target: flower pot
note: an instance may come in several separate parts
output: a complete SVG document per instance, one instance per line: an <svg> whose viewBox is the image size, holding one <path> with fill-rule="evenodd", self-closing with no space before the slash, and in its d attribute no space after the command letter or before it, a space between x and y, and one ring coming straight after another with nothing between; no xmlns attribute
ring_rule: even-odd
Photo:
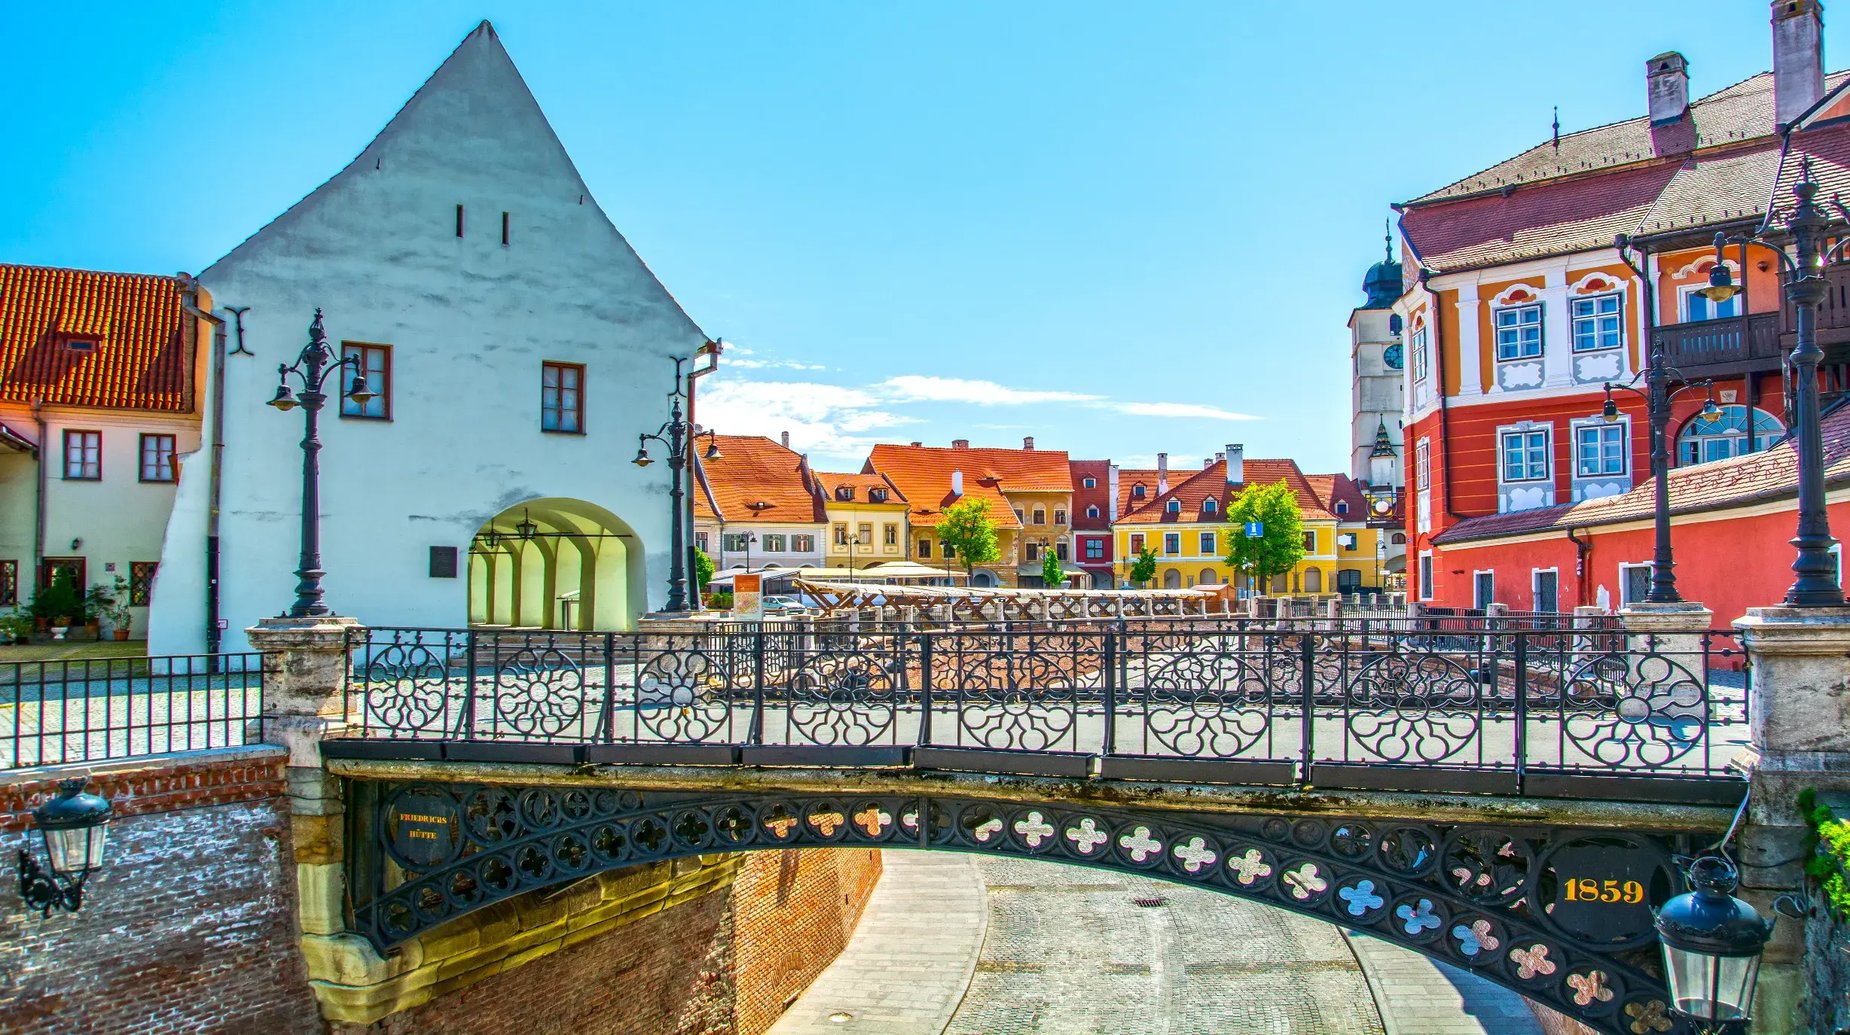
<svg viewBox="0 0 1850 1035"><path fill-rule="evenodd" d="M54 641L64 641L69 630L69 626L55 624L48 627Z"/></svg>
<svg viewBox="0 0 1850 1035"><path fill-rule="evenodd" d="M85 621L84 626L86 633L94 639L100 638L100 621L96 620Z"/></svg>
<svg viewBox="0 0 1850 1035"><path fill-rule="evenodd" d="M114 628L112 632L113 639L118 642L127 641L130 635L130 630L127 628Z"/></svg>

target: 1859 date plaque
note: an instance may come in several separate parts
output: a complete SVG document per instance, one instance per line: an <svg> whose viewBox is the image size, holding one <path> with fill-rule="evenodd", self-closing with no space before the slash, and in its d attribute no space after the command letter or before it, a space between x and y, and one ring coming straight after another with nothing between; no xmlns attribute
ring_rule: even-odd
<svg viewBox="0 0 1850 1035"><path fill-rule="evenodd" d="M1624 838L1590 837L1566 843L1547 855L1546 872L1552 879L1553 895L1546 904L1548 916L1562 930L1589 943L1617 946L1635 943L1650 938L1653 928L1653 908L1668 896L1669 877L1665 860L1655 852L1643 849Z"/></svg>

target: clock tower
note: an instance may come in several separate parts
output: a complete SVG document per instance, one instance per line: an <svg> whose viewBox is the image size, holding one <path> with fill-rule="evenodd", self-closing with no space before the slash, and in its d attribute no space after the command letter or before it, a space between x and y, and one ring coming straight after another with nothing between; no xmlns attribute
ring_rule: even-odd
<svg viewBox="0 0 1850 1035"><path fill-rule="evenodd" d="M1404 398L1404 349L1398 318L1390 308L1402 292L1402 265L1392 256L1392 237L1388 237L1384 259L1369 268L1362 283L1366 301L1352 313L1349 323L1352 339L1352 412L1350 476L1366 485L1365 491L1372 497L1397 493L1404 485L1404 454L1402 430Z"/></svg>

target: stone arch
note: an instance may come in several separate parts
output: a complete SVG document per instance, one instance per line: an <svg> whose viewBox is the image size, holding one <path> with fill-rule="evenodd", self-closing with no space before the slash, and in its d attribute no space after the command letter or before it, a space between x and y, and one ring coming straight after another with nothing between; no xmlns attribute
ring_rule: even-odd
<svg viewBox="0 0 1850 1035"><path fill-rule="evenodd" d="M1182 587L1182 574L1180 570L1175 568L1170 568L1164 571L1162 578L1162 588L1171 589Z"/></svg>
<svg viewBox="0 0 1850 1035"><path fill-rule="evenodd" d="M1649 910L1674 892L1672 853L1689 849L1692 836L1286 814L1179 813L1083 801L994 800L957 795L854 793L645 791L598 785L510 786L359 781L351 807L374 831L369 859L349 848L349 878L358 929L380 952L497 901L626 866L705 855L809 847L856 847L961 851L1077 864L1206 888L1356 929L1479 975L1610 1035L1627 1035L1634 1019L1662 1013L1667 996L1660 977L1635 965L1652 941ZM1557 860L1565 874L1588 847L1624 853L1627 872L1648 873L1649 896L1626 931L1594 936L1523 904L1548 897ZM384 886L385 874L403 874L398 885Z"/></svg>
<svg viewBox="0 0 1850 1035"><path fill-rule="evenodd" d="M977 568L971 573L970 585L977 587L995 587L998 583L994 573L986 569Z"/></svg>
<svg viewBox="0 0 1850 1035"><path fill-rule="evenodd" d="M511 506L483 523L472 541L468 583L468 612L472 624L577 631L628 630L646 605L647 589L642 547L629 524L606 509L583 500L540 496ZM531 525L531 538L521 536L523 525Z"/></svg>
<svg viewBox="0 0 1850 1035"><path fill-rule="evenodd" d="M1321 570L1313 567L1305 570L1303 576L1303 592L1310 594L1315 594L1323 592L1323 574Z"/></svg>

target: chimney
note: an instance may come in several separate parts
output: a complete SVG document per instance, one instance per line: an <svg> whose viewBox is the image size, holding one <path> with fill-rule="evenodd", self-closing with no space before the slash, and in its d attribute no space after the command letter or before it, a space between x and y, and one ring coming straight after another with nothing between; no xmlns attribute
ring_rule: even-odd
<svg viewBox="0 0 1850 1035"><path fill-rule="evenodd" d="M1688 80L1686 59L1679 52L1669 51L1647 60L1647 94L1650 119L1653 125L1662 125L1680 121L1688 110Z"/></svg>
<svg viewBox="0 0 1850 1035"><path fill-rule="evenodd" d="M1024 436L1022 449L1025 451L1031 451L1035 449L1034 438L1031 436Z"/></svg>
<svg viewBox="0 0 1850 1035"><path fill-rule="evenodd" d="M914 441L910 443L910 447L917 448L921 448L923 445L922 441Z"/></svg>
<svg viewBox="0 0 1850 1035"><path fill-rule="evenodd" d="M963 475L961 470L953 470L951 477L951 491L953 496L961 497L963 493Z"/></svg>
<svg viewBox="0 0 1850 1035"><path fill-rule="evenodd" d="M1217 458L1213 456L1203 458L1203 470L1211 469Z"/></svg>
<svg viewBox="0 0 1850 1035"><path fill-rule="evenodd" d="M783 431L781 434L781 443L784 448L788 449L790 445L790 435L788 431Z"/></svg>
<svg viewBox="0 0 1850 1035"><path fill-rule="evenodd" d="M1226 463L1226 480L1229 485L1239 485L1244 484L1243 445L1239 444L1228 444L1225 449Z"/></svg>
<svg viewBox="0 0 1850 1035"><path fill-rule="evenodd" d="M1168 456L1166 452L1158 452L1157 457L1157 493L1160 495L1168 492Z"/></svg>
<svg viewBox="0 0 1850 1035"><path fill-rule="evenodd" d="M969 449L969 439L954 439L951 444L951 448L956 449Z"/></svg>
<svg viewBox="0 0 1850 1035"><path fill-rule="evenodd" d="M1771 6L1774 58L1773 64L1776 113L1776 124L1787 126L1824 95L1824 74L1822 44L1822 4L1817 0L1775 0Z"/></svg>

